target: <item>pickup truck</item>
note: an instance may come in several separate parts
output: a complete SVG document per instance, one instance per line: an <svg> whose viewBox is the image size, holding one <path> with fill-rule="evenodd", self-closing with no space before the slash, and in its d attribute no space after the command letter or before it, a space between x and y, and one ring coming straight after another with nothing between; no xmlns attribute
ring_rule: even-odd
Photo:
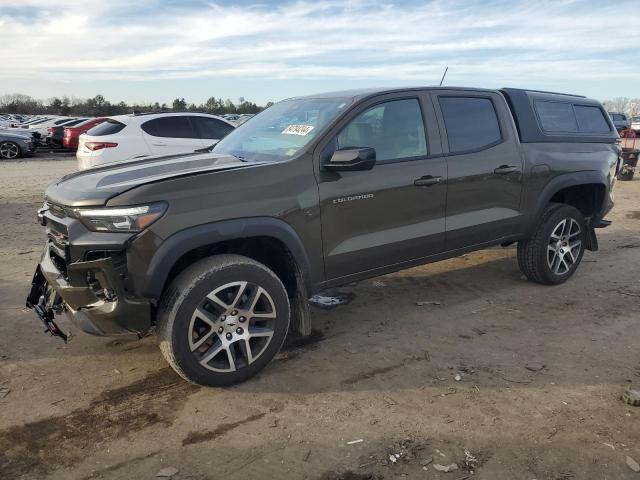
<svg viewBox="0 0 640 480"><path fill-rule="evenodd" d="M293 98L275 104L232 132L210 150L117 163L67 175L49 185L38 220L46 227L47 239L27 301L51 334L67 338L53 318L65 312L79 329L94 335L145 334L155 329L166 361L186 380L207 386L225 386L248 379L266 366L282 346L287 334L307 335L311 332L308 298L324 289L489 247L516 243L519 267L529 280L549 286L567 281L577 269L585 250L598 249L595 229L609 225L605 217L613 205L612 191L620 164L618 136L608 115L599 102L580 96L508 88L500 90L428 87L348 91Z"/></svg>

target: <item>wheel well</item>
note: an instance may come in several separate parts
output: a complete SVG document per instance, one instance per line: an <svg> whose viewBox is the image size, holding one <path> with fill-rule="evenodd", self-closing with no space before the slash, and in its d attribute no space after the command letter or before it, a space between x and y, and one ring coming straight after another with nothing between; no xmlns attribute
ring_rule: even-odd
<svg viewBox="0 0 640 480"><path fill-rule="evenodd" d="M287 291L289 298L295 297L298 288L297 281L297 266L294 257L283 242L272 237L258 236L224 241L202 246L187 252L179 258L170 271L163 287L163 292L174 278L187 267L199 260L206 257L219 254L236 254L246 256L263 264L273 271L281 280Z"/></svg>
<svg viewBox="0 0 640 480"><path fill-rule="evenodd" d="M583 213L584 217L589 217L600 211L604 200L605 192L605 185L592 183L594 184L582 184L564 188L555 193L549 201L554 202L567 204L573 206Z"/></svg>

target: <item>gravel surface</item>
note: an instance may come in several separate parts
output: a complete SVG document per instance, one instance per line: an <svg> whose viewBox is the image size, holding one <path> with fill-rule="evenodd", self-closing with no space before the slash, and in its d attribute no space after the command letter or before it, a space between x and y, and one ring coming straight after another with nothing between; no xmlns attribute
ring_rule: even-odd
<svg viewBox="0 0 640 480"><path fill-rule="evenodd" d="M620 400L625 389L640 388L640 181L618 183L612 227L599 231L601 251L587 252L575 277L563 286L545 287L527 282L518 271L514 247L492 249L370 280L339 289L350 302L330 309L313 308L314 337L305 345L289 345L272 365L253 380L229 389L204 389L185 383L166 366L153 338L96 338L78 332L64 319L61 325L76 334L69 345L43 334L33 314L22 307L45 238L35 216L46 183L75 169L75 159L37 160L1 163L0 217L4 227L0 232L0 443L0 479L154 479L157 473L173 473L172 479L428 479L638 479L627 458L640 462L640 409Z"/></svg>

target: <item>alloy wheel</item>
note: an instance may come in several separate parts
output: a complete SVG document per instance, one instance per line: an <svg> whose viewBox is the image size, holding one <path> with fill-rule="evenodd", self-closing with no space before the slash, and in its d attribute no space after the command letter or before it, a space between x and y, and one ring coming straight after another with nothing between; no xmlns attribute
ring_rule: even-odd
<svg viewBox="0 0 640 480"><path fill-rule="evenodd" d="M578 260L582 247L581 228L577 221L572 218L565 218L558 223L554 228L550 236L547 252L547 258L548 266L555 275L565 275Z"/></svg>
<svg viewBox="0 0 640 480"><path fill-rule="evenodd" d="M20 152L18 145L10 142L6 142L1 144L0 145L0 157L6 159L14 159L18 157Z"/></svg>
<svg viewBox="0 0 640 480"><path fill-rule="evenodd" d="M243 281L236 281L220 286L208 294L200 303L192 315L189 325L189 347L198 362L205 368L218 372L233 372L249 365L258 359L269 345L274 334L277 315L275 304L270 294L262 287L254 283Z"/></svg>

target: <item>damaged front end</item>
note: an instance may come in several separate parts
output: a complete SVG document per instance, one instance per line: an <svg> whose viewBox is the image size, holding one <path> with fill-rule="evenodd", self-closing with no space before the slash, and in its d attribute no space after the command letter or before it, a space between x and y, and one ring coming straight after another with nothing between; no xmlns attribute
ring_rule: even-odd
<svg viewBox="0 0 640 480"><path fill-rule="evenodd" d="M62 338L66 344L70 337L60 329L54 320L54 315L63 313L65 308L61 297L54 291L49 286L39 267L37 267L32 283L32 287L26 301L26 307L34 310L38 318L43 324L45 328L45 333L49 332L52 336L56 336Z"/></svg>
<svg viewBox="0 0 640 480"><path fill-rule="evenodd" d="M70 338L58 326L53 318L64 313L81 330L92 335L107 336L126 334L145 334L151 326L151 307L148 299L138 298L131 294L124 247L128 235L116 236L108 246L103 243L106 236L87 231L76 219L66 217L59 211L43 207L39 212L39 222L46 226L48 239L32 281L32 286L26 301L26 306L34 311L49 333L66 341ZM69 241L70 232L78 239L77 244Z"/></svg>

